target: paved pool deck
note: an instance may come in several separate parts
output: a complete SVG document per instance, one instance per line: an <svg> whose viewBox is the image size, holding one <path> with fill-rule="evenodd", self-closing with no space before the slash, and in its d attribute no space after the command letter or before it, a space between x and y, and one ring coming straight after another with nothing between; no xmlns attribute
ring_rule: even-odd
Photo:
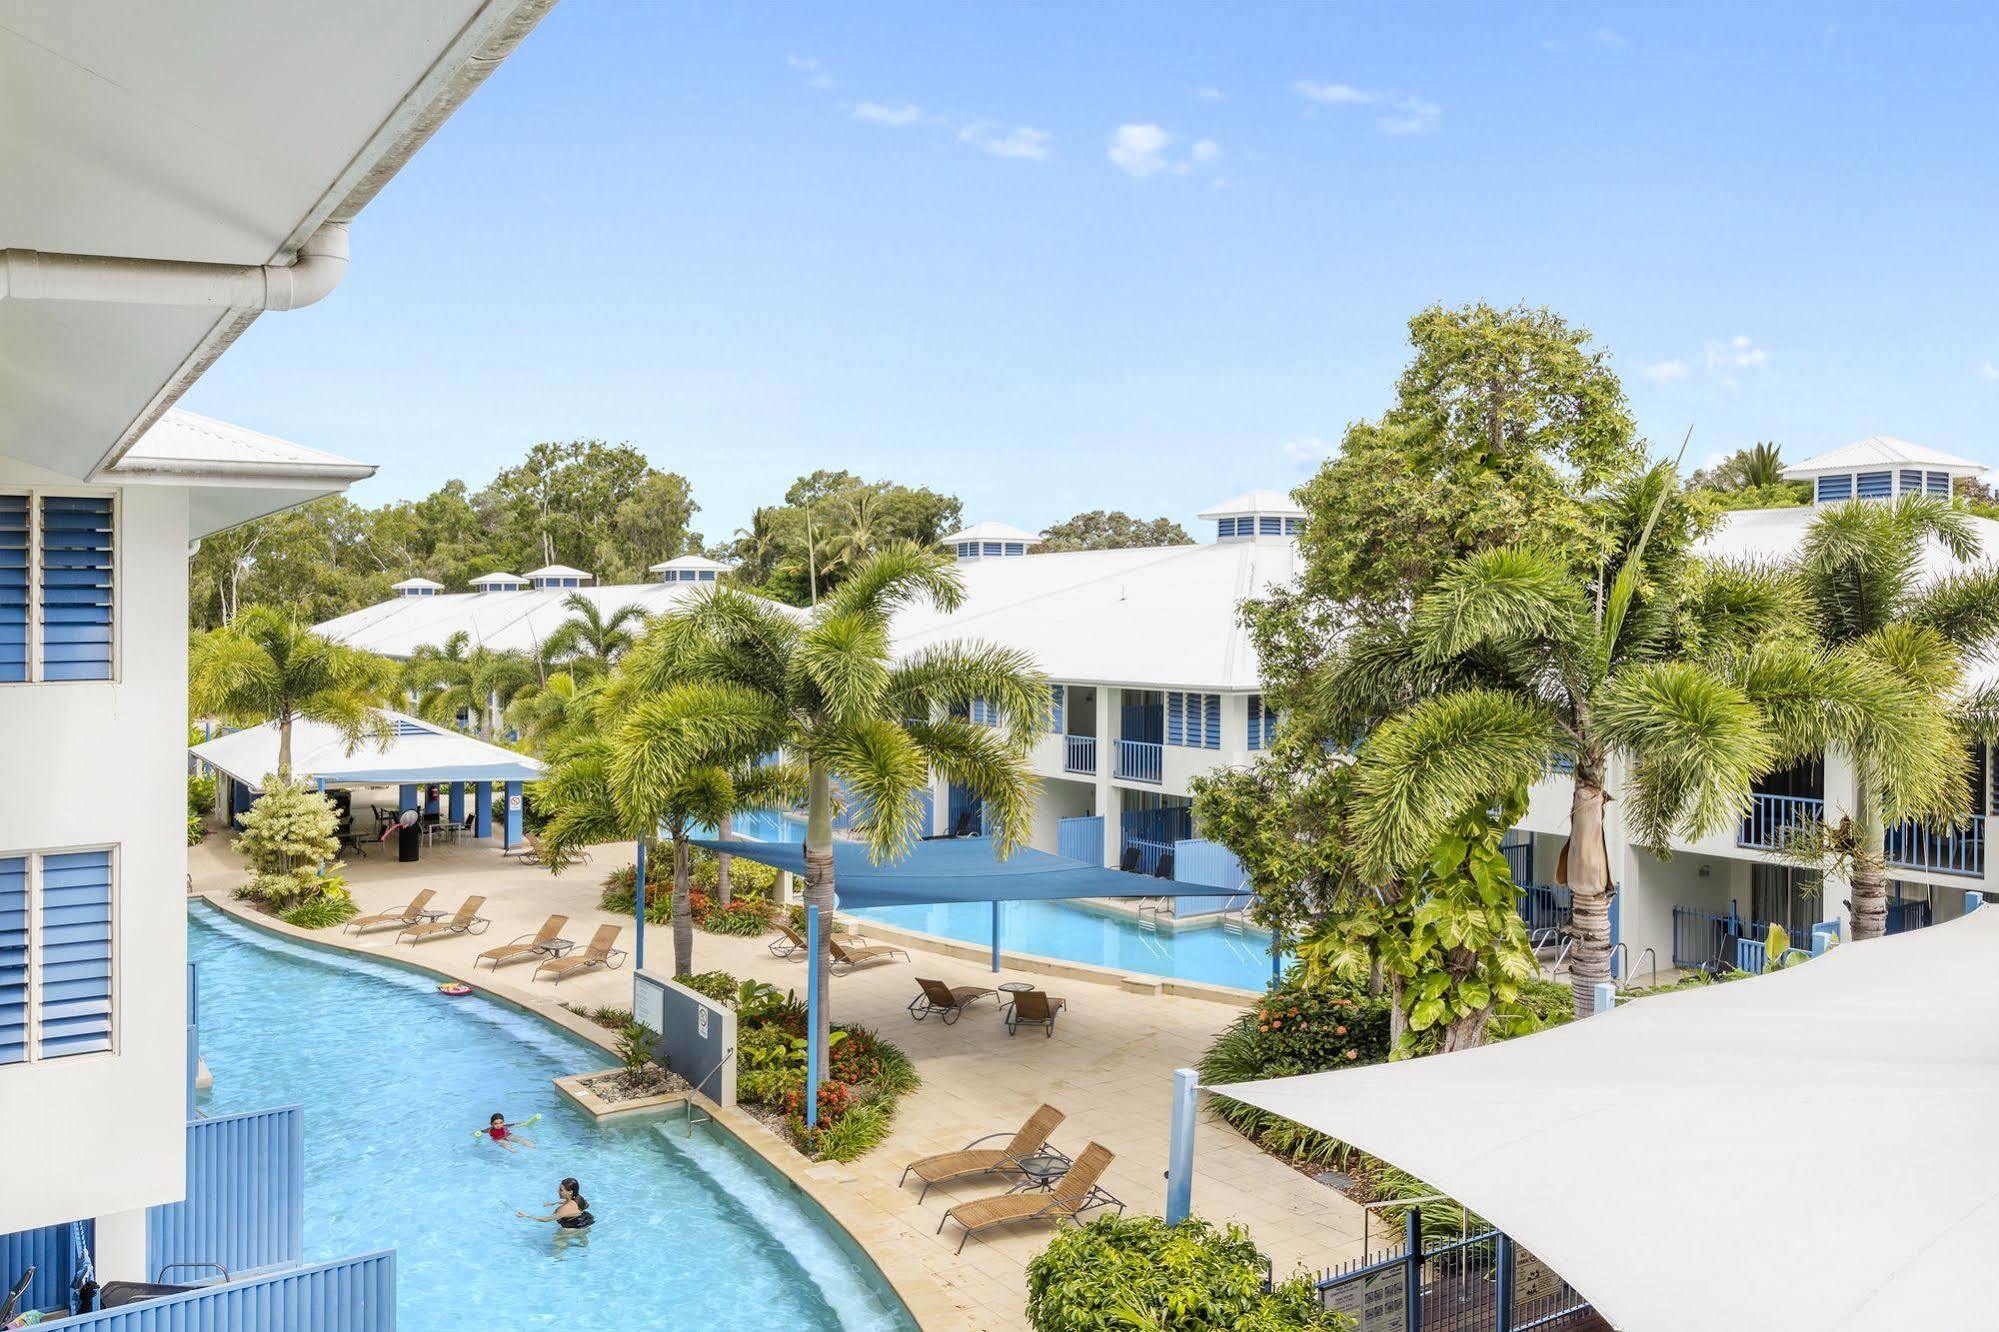
<svg viewBox="0 0 1999 1332"><path fill-rule="evenodd" d="M973 1240L956 1256L957 1226L935 1233L946 1207L1005 1190L1005 1182L987 1178L932 1189L926 1201L896 1183L907 1161L996 1132L1011 1132L1043 1101L1068 1115L1054 1141L1073 1154L1095 1139L1117 1154L1104 1185L1138 1213L1162 1212L1172 1069L1190 1065L1240 1008L1210 999L1004 970L911 944L912 961L873 966L833 980L834 1020L870 1025L909 1052L924 1086L902 1102L890 1139L856 1163L810 1162L741 1111L726 1114L724 1123L792 1177L872 1254L927 1332L1026 1330L1024 1265L1049 1240L1050 1226L1028 1225ZM472 979L477 953L536 929L551 912L569 916L566 936L582 941L604 922L623 925L620 946L632 945L632 921L597 909L602 878L632 859L630 844L594 848L592 862L557 874L501 856L496 842L426 848L418 864L398 863L392 844L348 863L349 886L364 913L392 909L427 887L436 891L435 906L454 909L467 895L483 895L492 927L481 936L397 945L390 930L355 937L332 929L310 937ZM1204 1218L1245 1225L1281 1276L1359 1255L1362 1211L1344 1196L1266 1155L1205 1115L1197 1138L1194 1208ZM994 1004L982 1000L957 1024L913 1023L906 1011L918 974L962 986L1028 979L1071 1001L1050 1039L1029 1030L1009 1039ZM531 963L475 972L478 987L608 1043L558 1005L630 1008L630 968L555 983L531 981ZM695 930L693 966L803 990L805 965L772 957L764 939L737 939ZM188 854L193 889L223 904L246 876L225 835L213 834ZM647 931L649 970L670 970L671 930L657 926Z"/></svg>

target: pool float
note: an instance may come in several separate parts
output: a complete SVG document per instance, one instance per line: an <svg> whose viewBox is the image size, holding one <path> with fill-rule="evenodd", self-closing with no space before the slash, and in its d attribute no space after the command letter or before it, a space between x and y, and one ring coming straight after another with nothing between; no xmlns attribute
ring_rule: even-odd
<svg viewBox="0 0 1999 1332"><path fill-rule="evenodd" d="M436 988L439 994L451 997L463 997L472 994L473 990L471 986L457 982L440 983Z"/></svg>

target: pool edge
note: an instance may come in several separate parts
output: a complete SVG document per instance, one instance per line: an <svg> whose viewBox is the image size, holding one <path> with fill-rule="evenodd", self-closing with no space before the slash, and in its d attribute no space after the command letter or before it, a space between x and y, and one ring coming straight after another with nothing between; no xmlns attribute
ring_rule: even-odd
<svg viewBox="0 0 1999 1332"><path fill-rule="evenodd" d="M919 1262L896 1251L886 1255L869 1246L856 1227L870 1220L870 1214L847 1199L836 1179L819 1179L807 1172L833 1163L809 1161L757 1120L733 1106L722 1106L697 1093L691 1093L717 1126L748 1151L838 1233L834 1240L868 1261L920 1332L983 1332L977 1309L965 1306ZM310 948L356 956L418 974L470 984L483 997L524 1014L544 1020L607 1051L615 1052L615 1038L606 1030L551 1001L524 1002L490 988L478 978L449 968L360 948L249 910L224 894L212 891L187 894L187 902L203 902L243 925Z"/></svg>

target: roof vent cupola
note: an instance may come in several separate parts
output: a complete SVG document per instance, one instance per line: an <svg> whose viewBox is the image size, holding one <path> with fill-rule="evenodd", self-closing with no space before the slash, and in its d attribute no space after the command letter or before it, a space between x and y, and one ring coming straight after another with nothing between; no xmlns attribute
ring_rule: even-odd
<svg viewBox="0 0 1999 1332"><path fill-rule="evenodd" d="M1812 483L1814 503L1827 504L1857 499L1889 500L1913 493L1950 498L1956 478L1980 476L1989 469L1983 464L1888 436L1873 436L1783 468L1783 477Z"/></svg>
<svg viewBox="0 0 1999 1332"><path fill-rule="evenodd" d="M445 590L443 584L420 577L414 577L394 584L391 590L400 598L436 596Z"/></svg>
<svg viewBox="0 0 1999 1332"><path fill-rule="evenodd" d="M530 585L528 579L503 571L495 571L483 575L470 581L470 586L478 593L508 592L527 589Z"/></svg>
<svg viewBox="0 0 1999 1332"><path fill-rule="evenodd" d="M688 554L650 566L649 571L659 576L661 581L668 584L691 583L715 584L722 575L732 571L735 566L696 554Z"/></svg>
<svg viewBox="0 0 1999 1332"><path fill-rule="evenodd" d="M557 564L553 564L530 572L527 576L528 582L536 590L577 589L594 580L592 575L585 571Z"/></svg>
<svg viewBox="0 0 1999 1332"><path fill-rule="evenodd" d="M1034 546L1042 544L1043 538L1007 524L995 522L981 522L941 538L940 544L952 549L960 562L982 559L1018 557L1028 554Z"/></svg>
<svg viewBox="0 0 1999 1332"><path fill-rule="evenodd" d="M1306 516L1306 511L1284 492L1268 489L1259 489L1239 495L1201 512L1199 520L1216 522L1216 542L1295 539Z"/></svg>

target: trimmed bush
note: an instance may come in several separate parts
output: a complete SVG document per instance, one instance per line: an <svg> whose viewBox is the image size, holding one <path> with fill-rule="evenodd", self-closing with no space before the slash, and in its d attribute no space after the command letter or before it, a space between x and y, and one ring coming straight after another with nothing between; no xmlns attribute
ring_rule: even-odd
<svg viewBox="0 0 1999 1332"><path fill-rule="evenodd" d="M343 923L358 914L359 908L347 891L336 884L327 888L320 895L278 914L285 922L304 929L322 929Z"/></svg>

